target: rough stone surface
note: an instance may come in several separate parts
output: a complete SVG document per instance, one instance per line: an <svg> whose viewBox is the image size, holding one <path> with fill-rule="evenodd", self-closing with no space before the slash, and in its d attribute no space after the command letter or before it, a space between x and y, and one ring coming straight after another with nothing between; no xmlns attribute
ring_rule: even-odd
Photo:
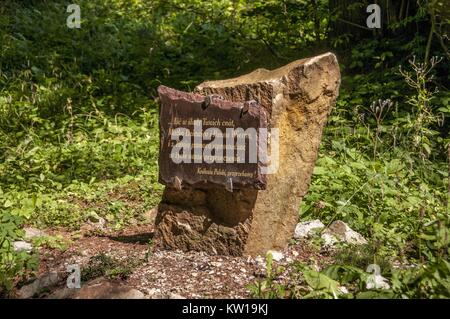
<svg viewBox="0 0 450 319"><path fill-rule="evenodd" d="M168 296L168 299L186 299L186 298L178 294L174 293L170 293Z"/></svg>
<svg viewBox="0 0 450 319"><path fill-rule="evenodd" d="M88 224L94 228L95 229L105 229L106 225L106 220L103 218L99 216L94 212L91 212L88 217Z"/></svg>
<svg viewBox="0 0 450 319"><path fill-rule="evenodd" d="M277 261L281 261L284 257L283 253L279 251L275 251L269 250L268 253L270 253L272 256L273 260Z"/></svg>
<svg viewBox="0 0 450 319"><path fill-rule="evenodd" d="M187 299L179 294L171 292L166 293L162 293L160 289L151 288L153 289L147 289L147 294L149 299Z"/></svg>
<svg viewBox="0 0 450 319"><path fill-rule="evenodd" d="M325 245L332 245L338 242L346 242L350 244L354 244L359 245L367 243L366 239L361 235L352 229L345 223L343 221L337 220L330 224L331 225L322 232L322 237L325 241Z"/></svg>
<svg viewBox="0 0 450 319"><path fill-rule="evenodd" d="M29 252L32 250L32 244L24 241L14 241L13 244L14 250L18 252L20 251L24 251Z"/></svg>
<svg viewBox="0 0 450 319"><path fill-rule="evenodd" d="M31 283L23 286L18 292L17 295L18 298L30 298L44 290L56 285L62 280L63 274L56 272L50 272L38 278Z"/></svg>
<svg viewBox="0 0 450 319"><path fill-rule="evenodd" d="M324 228L325 226L320 220L316 219L316 220L301 222L297 224L294 233L294 238L297 239L310 237L311 235L315 230Z"/></svg>
<svg viewBox="0 0 450 319"><path fill-rule="evenodd" d="M262 191L240 189L231 193L223 189L202 190L185 187L179 190L166 187L156 220L155 245L160 248L188 250L202 250L212 254L243 255L263 255L269 250L282 250L292 237L298 218L298 208L308 189L323 131L327 117L335 103L340 85L340 73L336 58L331 52L316 57L295 61L283 67L272 71L261 69L234 79L201 83L195 91L204 95L219 94L227 100L241 102L255 99L267 110L269 128L279 128L279 167L277 172L267 176L267 189Z"/></svg>
<svg viewBox="0 0 450 319"><path fill-rule="evenodd" d="M67 298L76 299L146 299L145 295L140 291L117 282L113 282L100 278L87 283L84 283L80 289L75 289L63 288L53 293L49 298L52 299L63 299Z"/></svg>

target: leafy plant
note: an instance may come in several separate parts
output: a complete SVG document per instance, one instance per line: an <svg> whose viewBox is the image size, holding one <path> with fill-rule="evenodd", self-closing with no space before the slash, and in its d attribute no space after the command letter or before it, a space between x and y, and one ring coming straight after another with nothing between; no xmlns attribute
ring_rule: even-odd
<svg viewBox="0 0 450 319"><path fill-rule="evenodd" d="M19 228L22 222L20 217L6 213L2 210L0 213L0 270L0 296L5 296L9 295L16 281L26 277L31 272L37 269L37 259L35 255L31 255L24 251L16 251L13 246L13 241L19 239L19 237L22 233Z"/></svg>
<svg viewBox="0 0 450 319"><path fill-rule="evenodd" d="M81 280L85 282L98 277L104 276L110 279L125 279L131 274L133 269L136 265L131 261L127 262L120 261L103 253L101 253L90 258L87 266L82 269L81 274Z"/></svg>
<svg viewBox="0 0 450 319"><path fill-rule="evenodd" d="M273 271L273 257L271 252L269 251L266 256L266 270L265 279L257 281L252 284L248 285L247 288L251 293L252 297L257 298L264 299L285 298L286 294L284 285L275 282L276 276L284 271L283 267L279 267Z"/></svg>

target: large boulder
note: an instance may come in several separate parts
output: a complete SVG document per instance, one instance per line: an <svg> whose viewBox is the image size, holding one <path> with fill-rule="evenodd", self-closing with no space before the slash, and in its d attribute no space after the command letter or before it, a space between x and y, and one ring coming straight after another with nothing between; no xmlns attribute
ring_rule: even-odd
<svg viewBox="0 0 450 319"><path fill-rule="evenodd" d="M279 160L278 169L275 173L267 175L267 186L265 190L247 189L235 189L232 193L222 188L196 188L185 186L181 189L174 187L166 187L156 217L155 243L158 248L189 250L201 250L211 253L234 255L250 254L251 255L264 254L269 250L279 250L284 248L292 237L298 218L299 206L308 189L327 117L335 103L340 85L340 72L336 57L331 52L315 57L296 61L275 70L258 69L251 73L233 79L205 82L196 87L195 91L204 95L218 94L226 100L237 102L255 100L266 110L269 128L277 128L279 132Z"/></svg>
<svg viewBox="0 0 450 319"><path fill-rule="evenodd" d="M63 287L55 291L46 298L50 299L146 299L146 296L140 291L131 287L116 281L111 281L101 277L85 283L83 283L80 289Z"/></svg>

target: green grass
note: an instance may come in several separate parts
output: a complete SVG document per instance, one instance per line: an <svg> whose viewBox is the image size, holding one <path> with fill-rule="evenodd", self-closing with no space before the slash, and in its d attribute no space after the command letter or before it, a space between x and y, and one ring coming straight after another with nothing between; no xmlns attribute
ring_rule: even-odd
<svg viewBox="0 0 450 319"><path fill-rule="evenodd" d="M141 262L137 260L133 260L121 261L107 255L101 252L100 254L93 256L89 259L88 263L83 269L81 273L81 280L84 282L100 277L104 276L110 279L125 279L131 274L133 269Z"/></svg>
<svg viewBox="0 0 450 319"><path fill-rule="evenodd" d="M105 118L99 125L94 127L83 126L83 130L91 129L88 135L78 127L74 129L73 140L57 143L46 141L37 136L25 146L9 147L5 155L5 161L0 164L3 206L15 214L24 217L37 226L63 226L75 228L85 221L88 213L92 210L111 221L126 223L129 218L135 217L156 204L163 188L157 183L158 132L151 122L127 119L121 123L117 118L112 123Z"/></svg>

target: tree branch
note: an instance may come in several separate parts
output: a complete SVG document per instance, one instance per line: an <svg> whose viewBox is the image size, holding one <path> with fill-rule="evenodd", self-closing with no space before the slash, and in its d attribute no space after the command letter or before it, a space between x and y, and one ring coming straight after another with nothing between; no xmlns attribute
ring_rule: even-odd
<svg viewBox="0 0 450 319"><path fill-rule="evenodd" d="M346 23L353 26L363 29L370 31L371 31L373 30L369 28L352 22L345 20L341 18L336 19L344 23Z"/></svg>

